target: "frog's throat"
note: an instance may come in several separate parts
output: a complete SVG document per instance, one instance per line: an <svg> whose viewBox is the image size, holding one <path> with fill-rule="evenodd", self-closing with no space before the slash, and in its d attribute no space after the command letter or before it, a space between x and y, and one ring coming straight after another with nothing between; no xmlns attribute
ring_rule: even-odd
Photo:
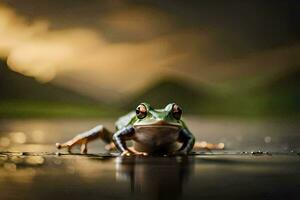
<svg viewBox="0 0 300 200"><path fill-rule="evenodd" d="M172 124L168 122L157 122L159 123L153 122L155 123L148 124L144 124L140 125L138 124L134 126L135 132L135 137L134 141L140 144L145 147L147 147L151 149L160 148L166 145L168 145L176 142L178 139L181 126L176 124Z"/></svg>

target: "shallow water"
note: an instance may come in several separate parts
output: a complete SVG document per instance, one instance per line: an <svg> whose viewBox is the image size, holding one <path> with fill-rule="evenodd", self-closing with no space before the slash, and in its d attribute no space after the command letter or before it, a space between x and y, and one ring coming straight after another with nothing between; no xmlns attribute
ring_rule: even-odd
<svg viewBox="0 0 300 200"><path fill-rule="evenodd" d="M188 124L198 139L208 140L210 142L224 142L227 146L227 150L210 152L199 151L187 157L143 157L122 158L114 154L105 153L102 142L95 142L90 145L89 155L71 154L64 152L57 154L54 146L54 142L67 140L75 134L88 129L98 124L95 120L0 120L0 199L53 199L57 198L72 199L196 199L218 199L222 198L239 199L299 199L300 191L300 185L299 126L297 121L241 121L213 119L187 118ZM113 121L109 120L105 121L101 120L103 124L112 129ZM79 149L75 149L75 154Z"/></svg>

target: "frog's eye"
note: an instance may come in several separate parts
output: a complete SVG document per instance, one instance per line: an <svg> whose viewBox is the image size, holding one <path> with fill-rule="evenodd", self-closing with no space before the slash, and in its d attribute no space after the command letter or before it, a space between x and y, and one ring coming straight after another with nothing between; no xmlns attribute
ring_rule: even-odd
<svg viewBox="0 0 300 200"><path fill-rule="evenodd" d="M178 120L180 120L182 113L182 109L176 104L174 104L172 108L172 113L174 118Z"/></svg>
<svg viewBox="0 0 300 200"><path fill-rule="evenodd" d="M142 119L146 117L147 113L147 109L145 105L141 104L136 108L136 116L140 119Z"/></svg>

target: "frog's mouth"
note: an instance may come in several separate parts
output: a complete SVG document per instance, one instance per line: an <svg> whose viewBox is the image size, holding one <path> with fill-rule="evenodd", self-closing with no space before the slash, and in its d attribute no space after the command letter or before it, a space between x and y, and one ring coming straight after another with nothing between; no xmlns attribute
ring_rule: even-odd
<svg viewBox="0 0 300 200"><path fill-rule="evenodd" d="M155 127L153 128L163 127L168 128L166 127L175 128L179 128L181 125L182 124L169 122L163 120L159 120L159 121L150 122L146 123L141 123L134 125L135 128L144 127Z"/></svg>

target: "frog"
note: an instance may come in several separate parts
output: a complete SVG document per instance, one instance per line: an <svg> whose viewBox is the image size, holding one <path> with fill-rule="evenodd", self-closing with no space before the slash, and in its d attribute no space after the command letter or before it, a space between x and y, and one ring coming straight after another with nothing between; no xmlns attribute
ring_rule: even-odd
<svg viewBox="0 0 300 200"><path fill-rule="evenodd" d="M109 151L119 150L121 156L137 156L160 155L188 155L194 148L213 149L224 149L224 143L214 144L203 142L196 142L195 137L191 132L182 118L182 109L177 103L170 103L161 109L155 109L148 103L144 102L139 104L134 111L132 111L118 119L115 124L116 129L114 132L110 131L102 125L99 125L89 130L79 134L65 143L56 143L57 149L67 148L70 153L74 145L81 145L81 153L85 155L88 151L88 143L97 139L101 139L106 144L105 149ZM130 141L133 145L127 145Z"/></svg>

